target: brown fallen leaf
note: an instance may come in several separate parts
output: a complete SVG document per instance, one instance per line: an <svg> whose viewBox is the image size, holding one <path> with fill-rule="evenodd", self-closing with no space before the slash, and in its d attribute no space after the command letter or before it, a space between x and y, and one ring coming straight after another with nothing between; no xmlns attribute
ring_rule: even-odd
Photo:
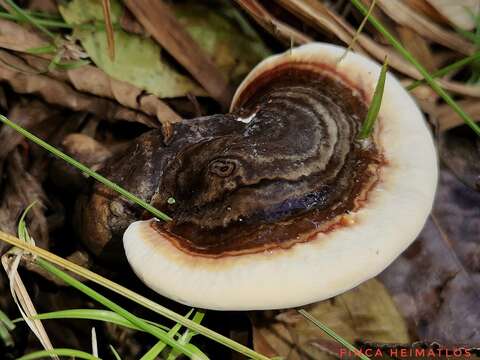
<svg viewBox="0 0 480 360"><path fill-rule="evenodd" d="M436 112L436 116L438 120L439 126L440 131L444 131L458 126L464 124L464 122L456 112L447 104L442 104L437 107ZM477 100L471 99L467 99L458 101L458 105L468 114L474 119L480 120L480 104Z"/></svg>
<svg viewBox="0 0 480 360"><path fill-rule="evenodd" d="M116 80L109 76L103 71L96 66L86 65L79 68L63 71L53 70L48 73L48 76L67 82L71 83L76 90L87 93L114 100L123 105L129 108L140 111L148 115L156 117L163 126L180 121L181 117L176 113L163 101L154 95L148 94L144 94L143 90L123 81ZM2 28L0 35L0 46L6 49L24 52L32 48L44 46L47 44L39 34L25 27L10 21L0 19L0 28ZM47 68L50 61L49 56L36 56L23 54L22 57L37 73L44 72Z"/></svg>
<svg viewBox="0 0 480 360"><path fill-rule="evenodd" d="M25 29L25 26L16 23L8 20L0 19L0 47L12 50L25 52L27 50L46 46L49 44L47 39L46 39L36 32Z"/></svg>
<svg viewBox="0 0 480 360"><path fill-rule="evenodd" d="M282 0L289 3L289 8L297 4L294 11L313 27L321 30L330 29L334 35L339 36L339 39L345 38L347 33L351 40L357 31L343 18L327 7L323 3L310 0L301 3L301 7L297 2ZM418 79L421 77L418 71L409 63L404 60L398 53L387 46L382 46L364 33L360 33L357 38L356 44L372 55L373 57L382 62L387 56L389 60L389 66L413 78ZM325 25L330 23L329 28ZM345 43L349 44L350 40Z"/></svg>
<svg viewBox="0 0 480 360"><path fill-rule="evenodd" d="M8 82L17 93L28 94L35 94L40 96L49 103L69 108L76 111L83 111L95 114L99 117L109 120L122 120L139 122L151 127L158 127L158 123L150 117L140 112L129 109L110 100L90 95L77 91L68 84L45 75L39 74L37 70L27 64L20 58L0 49L0 79ZM57 95L62 93L62 97Z"/></svg>
<svg viewBox="0 0 480 360"><path fill-rule="evenodd" d="M353 36L346 31L328 16L323 9L324 9L323 4L315 0L279 0L279 4L305 22L313 27L321 30L325 30L337 37L346 44L350 44L352 42ZM353 43L352 49L359 52L363 52L362 48Z"/></svg>
<svg viewBox="0 0 480 360"><path fill-rule="evenodd" d="M420 13L433 21L442 25L448 24L448 22L434 7L430 5L428 1L422 0L405 0L405 3L416 12Z"/></svg>
<svg viewBox="0 0 480 360"><path fill-rule="evenodd" d="M417 13L402 2L397 0L378 0L379 7L393 20L399 24L404 26L409 27L422 36L444 46L452 49L464 54L469 55L475 51L475 45L466 40L458 34L452 31L446 30L433 22L429 19Z"/></svg>
<svg viewBox="0 0 480 360"><path fill-rule="evenodd" d="M210 95L226 108L228 108L233 92L228 85L227 81L219 71L209 56L204 53L204 52L177 20L169 6L161 1L136 0L136 1L126 0L125 4L135 16L139 22L165 50L166 50L183 66L189 71L192 75L205 89ZM162 23L162 27L157 25Z"/></svg>
<svg viewBox="0 0 480 360"><path fill-rule="evenodd" d="M408 343L410 339L405 323L385 288L379 281L372 279L349 291L333 298L304 307L308 312L331 328L341 336L352 343L359 341L365 342L370 341L380 343ZM312 323L304 318L295 310L288 310L275 315L271 312L257 313L252 316L254 335L253 340L255 350L263 353L268 356L282 356L288 359L336 359L340 353L340 345L323 333Z"/></svg>
<svg viewBox="0 0 480 360"><path fill-rule="evenodd" d="M480 8L480 2L477 0L457 0L453 1L449 0L426 0L427 3L434 8L448 20L452 25L465 30L471 30L475 28L475 23L474 16L478 15Z"/></svg>
<svg viewBox="0 0 480 360"><path fill-rule="evenodd" d="M294 44L299 45L314 41L312 38L287 24L279 20L269 13L266 8L261 5L261 3L255 0L236 0L237 3L262 27L280 41L287 45Z"/></svg>
<svg viewBox="0 0 480 360"><path fill-rule="evenodd" d="M434 56L431 50L428 42L421 36L416 32L411 29L411 28L399 25L397 29L401 43L429 72L434 72L437 68L436 58Z"/></svg>

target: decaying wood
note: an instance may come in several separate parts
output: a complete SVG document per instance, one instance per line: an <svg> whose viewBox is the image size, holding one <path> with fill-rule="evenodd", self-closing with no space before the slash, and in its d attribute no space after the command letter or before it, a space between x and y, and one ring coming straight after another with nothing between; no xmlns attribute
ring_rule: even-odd
<svg viewBox="0 0 480 360"><path fill-rule="evenodd" d="M168 6L161 1L155 0L126 0L125 3L138 20L160 45L165 49L182 65L189 71L192 75L205 89L210 95L226 108L228 108L233 93L224 77L217 68L210 57L206 55L196 42L190 36L178 21Z"/></svg>
<svg viewBox="0 0 480 360"><path fill-rule="evenodd" d="M285 44L289 45L293 44L299 45L314 41L313 39L294 28L272 16L257 0L236 0L237 3L262 27L276 38Z"/></svg>

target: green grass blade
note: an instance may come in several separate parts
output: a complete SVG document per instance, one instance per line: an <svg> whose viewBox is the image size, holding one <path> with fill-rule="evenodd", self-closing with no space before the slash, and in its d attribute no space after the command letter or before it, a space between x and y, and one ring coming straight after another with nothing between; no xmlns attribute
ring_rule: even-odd
<svg viewBox="0 0 480 360"><path fill-rule="evenodd" d="M347 341L327 326L312 316L309 312L304 309L299 309L298 312L308 320L314 324L329 336L349 350L363 360L371 360L363 354Z"/></svg>
<svg viewBox="0 0 480 360"><path fill-rule="evenodd" d="M141 331L143 330L137 327L116 313L112 311L96 309L71 309L67 310L63 310L39 314L32 319L44 320L65 319L78 319L102 321ZM169 328L160 324L144 319L142 320L165 331L169 331Z"/></svg>
<svg viewBox="0 0 480 360"><path fill-rule="evenodd" d="M67 62L55 62L55 68L61 70L71 70L76 69L92 63L88 60L81 59L79 60Z"/></svg>
<svg viewBox="0 0 480 360"><path fill-rule="evenodd" d="M159 341L146 353L144 354L140 360L153 360L165 349L166 345L163 341ZM178 323L168 331L168 335L173 337L177 334L180 329L182 325ZM193 309L191 309L185 316L185 318L189 318L189 317L193 311Z"/></svg>
<svg viewBox="0 0 480 360"><path fill-rule="evenodd" d="M26 49L26 53L34 55L48 54L53 53L57 51L57 47L55 45L51 44L48 45Z"/></svg>
<svg viewBox="0 0 480 360"><path fill-rule="evenodd" d="M55 276L59 278L69 285L75 288L101 304L107 308L123 317L134 325L156 337L175 349L190 357L194 356L190 349L174 340L164 331L142 320L107 298L69 275L43 259L37 258L36 263L41 267Z"/></svg>
<svg viewBox="0 0 480 360"><path fill-rule="evenodd" d="M480 126L467 114L464 111L453 99L432 77L428 72L415 58L411 53L406 50L396 38L371 14L368 18L370 22L390 43L400 54L414 66L415 66L420 73L425 79L430 86L462 119L476 134L480 136ZM364 15L366 16L368 10L360 0L350 0L353 5Z"/></svg>
<svg viewBox="0 0 480 360"><path fill-rule="evenodd" d="M5 0L5 1L22 19L27 22L31 24L37 28L50 38L54 38L54 34L52 33L35 19L35 18L31 16L20 7L12 0Z"/></svg>
<svg viewBox="0 0 480 360"><path fill-rule="evenodd" d="M19 360L31 360L44 358L52 355L63 356L67 356L80 359L91 360L101 360L101 359L90 354L82 351L72 349L60 348L56 348L58 349L37 351L23 356L16 359Z"/></svg>
<svg viewBox="0 0 480 360"><path fill-rule="evenodd" d="M179 340L180 343L184 344L188 344L191 339L195 334L196 333L187 328L182 336ZM192 320L194 322L198 324L200 324L203 319L205 315L205 311L201 310L197 310ZM178 351L172 350L168 356L166 360L174 360L180 355ZM206 355L202 353L199 349L197 349L199 358L203 356L206 357ZM193 308L192 311L193 313Z"/></svg>
<svg viewBox="0 0 480 360"><path fill-rule="evenodd" d="M169 216L158 210L133 194L124 189L118 185L92 170L86 166L67 155L29 132L25 129L11 121L3 115L0 115L0 121L6 125L7 125L31 141L40 146L54 155L59 158L100 182L106 186L117 192L129 200L142 207L158 218L167 221L172 220Z"/></svg>
<svg viewBox="0 0 480 360"><path fill-rule="evenodd" d="M12 337L10 334L9 330L5 325L5 324L0 322L0 339L2 340L6 347L10 347L14 346L14 342Z"/></svg>
<svg viewBox="0 0 480 360"><path fill-rule="evenodd" d="M17 238L0 230L0 240L26 251L37 256L37 259L44 259L82 277L87 279L124 297L146 308L171 320L177 322L202 335L254 360L271 360L271 359L231 339L189 319L186 319L181 315L125 287L87 269L81 266L71 262L48 251L30 244L21 241Z"/></svg>
<svg viewBox="0 0 480 360"><path fill-rule="evenodd" d="M160 353L166 348L167 344L163 341L159 341L146 353L142 356L140 360L155 360ZM172 337L177 334L180 329L182 325L178 323L168 332L168 335Z"/></svg>
<svg viewBox="0 0 480 360"><path fill-rule="evenodd" d="M450 73L451 72L461 68L475 61L476 60L480 60L480 50L472 55L453 63L446 66L438 70L431 74L432 77L435 78L441 77ZM407 91L411 91L420 85L426 82L425 78L420 80L416 80L406 87Z"/></svg>
<svg viewBox="0 0 480 360"><path fill-rule="evenodd" d="M28 213L37 203L37 201L34 201L24 210L19 220L18 227L18 235L21 240L25 242L30 243L32 242L30 237L26 226L25 219Z"/></svg>
<svg viewBox="0 0 480 360"><path fill-rule="evenodd" d="M341 57L339 61L340 62L342 61L351 49L357 40L363 29L365 25L368 20L368 17L372 12L375 6L376 2L376 0L372 0L370 6L366 15L360 24L355 33L350 43L349 43L347 48Z"/></svg>
<svg viewBox="0 0 480 360"><path fill-rule="evenodd" d="M114 347L110 344L109 343L109 347L111 351L115 358L115 360L122 360L119 354Z"/></svg>
<svg viewBox="0 0 480 360"><path fill-rule="evenodd" d="M4 312L0 310L0 322L4 324L7 328L7 329L11 331L15 329L15 323L11 320L8 317Z"/></svg>
<svg viewBox="0 0 480 360"><path fill-rule="evenodd" d="M384 90L384 88L388 66L387 58L385 58L374 93L372 100L370 105L365 119L358 135L359 139L365 139L369 137L373 131L374 125L379 113L382 101Z"/></svg>

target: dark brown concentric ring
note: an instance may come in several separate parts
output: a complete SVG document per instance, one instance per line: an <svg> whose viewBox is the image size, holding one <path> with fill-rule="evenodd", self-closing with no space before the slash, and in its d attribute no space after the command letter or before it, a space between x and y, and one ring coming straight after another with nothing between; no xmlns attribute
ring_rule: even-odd
<svg viewBox="0 0 480 360"><path fill-rule="evenodd" d="M185 149L178 155L170 182L163 191L171 192L179 204L171 210L174 221L168 224L154 223L154 227L182 250L195 255L214 257L243 254L278 248L287 248L296 243L307 241L319 232L332 231L339 226L346 226L348 214L362 206L371 187L378 181L380 169L383 163L381 154L373 142L366 144L355 139L367 111L366 101L362 92L331 68L309 64L295 63L282 65L263 73L242 92L237 103L239 107L232 113L234 121L245 122L245 127L226 136L213 138Z"/></svg>

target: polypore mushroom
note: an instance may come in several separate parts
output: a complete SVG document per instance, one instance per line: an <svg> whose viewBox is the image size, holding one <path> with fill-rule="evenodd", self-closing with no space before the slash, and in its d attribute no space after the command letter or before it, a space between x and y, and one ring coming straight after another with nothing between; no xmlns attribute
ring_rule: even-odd
<svg viewBox="0 0 480 360"><path fill-rule="evenodd" d="M156 292L182 303L203 308L222 310L270 309L294 307L332 297L376 275L392 262L418 235L431 209L437 180L437 164L434 146L421 112L408 94L391 74L387 76L381 108L372 136L366 141L358 141L357 135L368 109L381 68L368 58L352 53L339 62L345 48L317 43L303 46L265 60L252 71L237 90L229 114L193 119L175 125L172 137L166 145L155 139L159 132L146 133L125 157L134 158L134 149L145 155L133 178L149 174L148 186L139 193L153 205L171 215L174 221L145 220L133 222L124 233L123 242L128 262L141 280ZM110 213L105 216L111 224L116 217Z"/></svg>

